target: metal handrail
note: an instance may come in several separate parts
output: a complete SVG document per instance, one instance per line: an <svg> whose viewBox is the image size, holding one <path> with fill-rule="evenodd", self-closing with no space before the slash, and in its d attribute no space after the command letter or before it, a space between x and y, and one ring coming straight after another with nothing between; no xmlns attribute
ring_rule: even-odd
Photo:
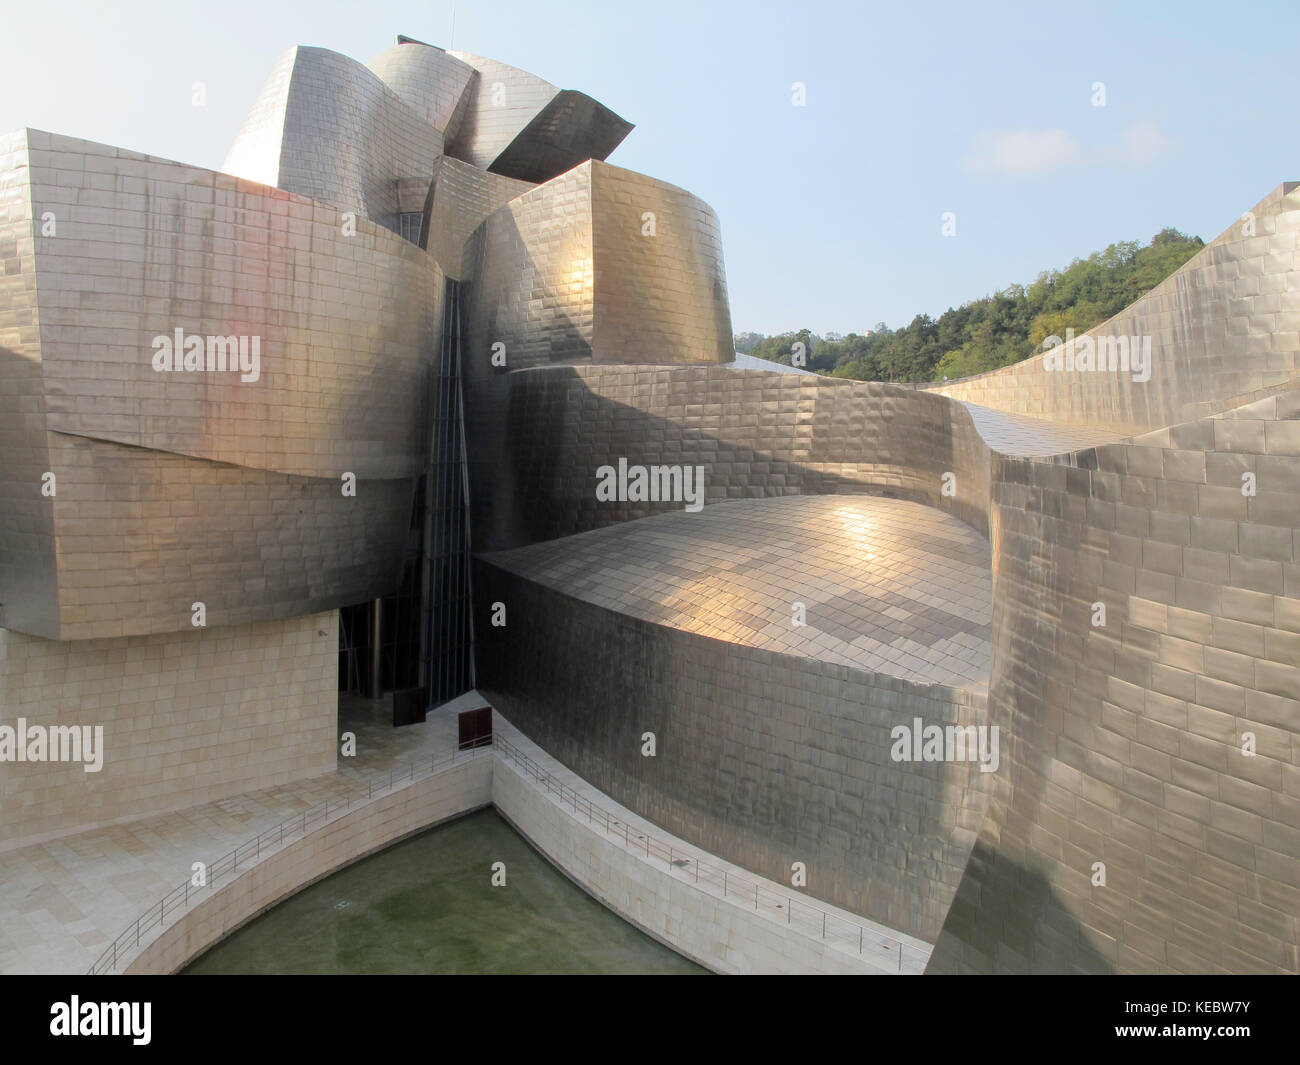
<svg viewBox="0 0 1300 1065"><path fill-rule="evenodd" d="M591 825L599 824L609 838L617 840L621 836L624 847L648 858L665 860L670 872L681 873L687 884L708 884L722 888L723 898L753 898L755 909L783 910L786 923L816 930L820 939L844 949L856 948L859 955L887 959L901 972L903 959L903 942L806 902L806 896L774 892L760 882L739 875L732 869L701 862L697 856L675 852L672 845L656 839L584 797L498 733L493 738L493 746L504 756L514 759L538 783L557 795L561 805L570 804L575 816L586 815ZM801 913L796 917L796 904Z"/></svg>
<svg viewBox="0 0 1300 1065"><path fill-rule="evenodd" d="M107 947L88 972L93 976L113 971L129 957L128 951L139 947L143 934L165 924L167 915L190 907L191 896L214 889L219 878L237 872L240 862L259 861L263 851L306 836L309 825L315 827L329 819L330 813L349 812L364 792L366 801L401 784L427 778L445 765L454 765L462 754L471 759L495 749L521 766L535 781L558 796L561 804L571 804L575 815L586 815L590 824L599 823L606 835L615 841L621 834L624 847L650 859L664 859L670 873L680 873L687 884L721 886L724 899L753 897L755 910L783 910L788 925L815 929L821 941L850 950L855 942L859 956L887 957L901 973L904 943L804 901L807 897L774 891L725 867L701 862L697 856L674 853L674 847L631 825L580 794L498 733L488 745L440 752L418 762L408 763L405 774L394 768L386 775L377 775L343 799L329 801L289 817L242 844L209 865L205 888L192 887L190 877L145 911Z"/></svg>
<svg viewBox="0 0 1300 1065"><path fill-rule="evenodd" d="M425 779L446 765L455 765L463 754L469 760L492 750L488 745L463 750L459 747L433 754L428 759L407 763L406 772L395 766L387 775L378 774L340 799L330 800L289 817L241 844L209 865L204 887L193 887L190 877L147 909L107 947L89 970L90 976L116 971L119 961L127 961L129 950L140 947L142 935L164 924L168 915L180 910L188 910L191 898L214 888L222 876L237 872L240 864L260 860L263 851L306 836L309 825L318 827L329 819L329 815L349 812L354 804L372 799L374 795L393 790L398 785Z"/></svg>

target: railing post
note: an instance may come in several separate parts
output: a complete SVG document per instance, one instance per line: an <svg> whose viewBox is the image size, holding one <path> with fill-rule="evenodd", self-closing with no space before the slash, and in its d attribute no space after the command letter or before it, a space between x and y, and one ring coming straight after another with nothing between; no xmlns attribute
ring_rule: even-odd
<svg viewBox="0 0 1300 1065"><path fill-rule="evenodd" d="M724 898L726 897L727 893L728 871L724 867Z"/></svg>
<svg viewBox="0 0 1300 1065"><path fill-rule="evenodd" d="M823 922L822 937L824 941L826 934L826 923L827 915L823 910Z"/></svg>

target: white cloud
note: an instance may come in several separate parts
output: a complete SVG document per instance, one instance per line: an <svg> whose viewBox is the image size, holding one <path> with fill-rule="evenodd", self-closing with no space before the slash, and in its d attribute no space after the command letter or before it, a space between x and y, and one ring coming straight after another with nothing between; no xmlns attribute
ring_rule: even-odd
<svg viewBox="0 0 1300 1065"><path fill-rule="evenodd" d="M970 173L1018 177L1040 176L1078 165L1106 165L1147 166L1167 154L1172 147L1172 141L1153 120L1135 122L1125 130L1119 144L1090 149L1083 148L1077 139L1061 129L1035 130L1024 129L996 131L980 135L963 164Z"/></svg>
<svg viewBox="0 0 1300 1065"><path fill-rule="evenodd" d="M1148 120L1136 123L1129 127L1124 133L1124 147L1125 161L1138 166L1148 165L1166 154L1172 146L1172 140L1161 131L1156 123Z"/></svg>
<svg viewBox="0 0 1300 1065"><path fill-rule="evenodd" d="M1081 160L1083 154L1079 143L1062 129L1053 129L1044 131L1022 130L1001 131L983 135L977 142L972 154L966 161L967 168L974 172L1016 176L1044 174L1076 164Z"/></svg>

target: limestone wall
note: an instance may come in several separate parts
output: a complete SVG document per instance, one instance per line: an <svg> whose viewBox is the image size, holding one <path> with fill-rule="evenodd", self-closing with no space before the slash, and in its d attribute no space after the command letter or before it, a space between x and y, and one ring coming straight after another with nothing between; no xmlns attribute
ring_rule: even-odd
<svg viewBox="0 0 1300 1065"><path fill-rule="evenodd" d="M0 725L15 726L20 717L30 726L103 726L103 764L99 772L87 772L80 762L5 762L0 765L0 849L109 823L187 807L333 770L337 755L337 612L329 612L286 620L148 636L78 641L53 641L0 629Z"/></svg>
<svg viewBox="0 0 1300 1065"><path fill-rule="evenodd" d="M156 935L125 970L129 974L170 974L178 971L209 947L273 905L336 870L421 830L489 804L492 795L493 759L486 750L468 762L448 768L364 804L255 863L231 881L216 886L209 897L191 908Z"/></svg>

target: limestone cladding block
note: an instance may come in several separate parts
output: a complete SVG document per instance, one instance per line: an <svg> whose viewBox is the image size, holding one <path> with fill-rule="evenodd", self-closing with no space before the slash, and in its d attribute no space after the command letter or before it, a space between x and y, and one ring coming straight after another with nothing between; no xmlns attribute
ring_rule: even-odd
<svg viewBox="0 0 1300 1065"><path fill-rule="evenodd" d="M286 620L151 636L56 642L0 629L0 723L12 727L23 717L29 727L74 726L103 727L102 769L89 773L81 762L6 762L0 770L0 847L7 848L118 821L181 808L332 771L336 767L338 617L336 611Z"/></svg>
<svg viewBox="0 0 1300 1065"><path fill-rule="evenodd" d="M504 817L574 881L611 909L669 946L714 971L725 973L855 974L877 971L851 954L830 948L816 939L695 888L625 850L553 802L511 761L498 755L493 775L493 803Z"/></svg>

